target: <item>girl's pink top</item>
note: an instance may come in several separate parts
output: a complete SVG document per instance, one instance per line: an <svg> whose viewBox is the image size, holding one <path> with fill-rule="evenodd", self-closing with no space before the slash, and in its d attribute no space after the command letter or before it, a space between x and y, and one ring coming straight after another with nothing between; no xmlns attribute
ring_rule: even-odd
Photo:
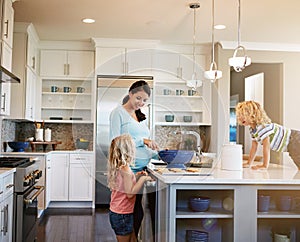
<svg viewBox="0 0 300 242"><path fill-rule="evenodd" d="M119 170L117 176L116 189L112 190L111 196L110 209L113 212L121 214L126 214L133 213L136 196L135 195L131 198L128 198L126 192L125 194L124 185L124 181L120 171ZM131 178L134 186L135 183L136 185L136 178L133 172L131 170Z"/></svg>

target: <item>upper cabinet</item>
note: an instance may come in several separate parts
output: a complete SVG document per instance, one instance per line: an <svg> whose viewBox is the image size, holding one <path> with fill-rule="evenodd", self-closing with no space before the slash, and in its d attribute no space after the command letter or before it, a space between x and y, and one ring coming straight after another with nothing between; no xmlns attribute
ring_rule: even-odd
<svg viewBox="0 0 300 242"><path fill-rule="evenodd" d="M2 26L2 40L6 42L8 45L8 46L12 48L13 44L13 34L14 16L14 10L12 6L12 1L10 0L3 0L3 7Z"/></svg>
<svg viewBox="0 0 300 242"><path fill-rule="evenodd" d="M62 50L41 50L40 56L41 60L40 65L40 77L65 77L69 78L72 77L79 78L83 78L92 77L94 72L94 52L90 51Z"/></svg>
<svg viewBox="0 0 300 242"><path fill-rule="evenodd" d="M39 39L32 24L22 23L15 23L14 37L13 46L13 62L12 71L22 80L21 83L15 84L16 83L11 84L11 112L9 118L14 119L20 119L33 120L40 119L40 115L38 115L38 106L40 103L37 93L39 85L38 78L36 73L37 49ZM18 105L15 104L16 100L18 100Z"/></svg>
<svg viewBox="0 0 300 242"><path fill-rule="evenodd" d="M127 48L109 47L97 48L96 62L97 64L96 69L96 73L100 75L146 75L150 74L151 66L152 51L149 49L133 49Z"/></svg>
<svg viewBox="0 0 300 242"><path fill-rule="evenodd" d="M13 36L14 14L14 9L13 9L11 0L4 0L1 2L2 6L2 10L1 27L2 31L0 45L1 43L1 54L0 59L1 65L8 70L11 71L12 67L12 58ZM3 83L1 86L0 115L6 116L10 114L10 109L11 83Z"/></svg>

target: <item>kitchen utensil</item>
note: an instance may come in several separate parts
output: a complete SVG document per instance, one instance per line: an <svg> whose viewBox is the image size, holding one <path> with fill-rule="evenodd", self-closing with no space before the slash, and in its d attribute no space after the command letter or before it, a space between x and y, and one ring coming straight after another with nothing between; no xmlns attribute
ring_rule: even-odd
<svg viewBox="0 0 300 242"><path fill-rule="evenodd" d="M186 122L192 122L192 116L190 115L186 115L184 116L183 117L183 121Z"/></svg>
<svg viewBox="0 0 300 242"><path fill-rule="evenodd" d="M165 115L165 121L168 122L173 122L174 120L174 115Z"/></svg>
<svg viewBox="0 0 300 242"><path fill-rule="evenodd" d="M65 93L67 93L71 91L73 89L70 87L64 87L63 89Z"/></svg>
<svg viewBox="0 0 300 242"><path fill-rule="evenodd" d="M184 93L184 91L180 89L177 89L176 91L176 95L183 95Z"/></svg>
<svg viewBox="0 0 300 242"><path fill-rule="evenodd" d="M58 92L59 88L56 86L51 86L51 92Z"/></svg>
<svg viewBox="0 0 300 242"><path fill-rule="evenodd" d="M29 142L13 141L9 142L8 141L8 146L12 149L13 149L14 152L24 152L25 149L29 146Z"/></svg>
<svg viewBox="0 0 300 242"><path fill-rule="evenodd" d="M261 212L267 212L269 211L270 201L270 196L266 195L259 195L258 198L258 211Z"/></svg>
<svg viewBox="0 0 300 242"><path fill-rule="evenodd" d="M85 88L81 87L77 87L77 93L83 93L85 90Z"/></svg>
<svg viewBox="0 0 300 242"><path fill-rule="evenodd" d="M196 197L190 197L189 200L189 208L194 211L199 212L203 212L208 210L209 208L210 203L210 199L211 198L202 196L198 196Z"/></svg>
<svg viewBox="0 0 300 242"><path fill-rule="evenodd" d="M194 156L195 152L194 151L186 150L162 150L158 152L158 154L159 158L168 164L167 167L168 168L186 168L184 164L189 163L187 162L191 161Z"/></svg>
<svg viewBox="0 0 300 242"><path fill-rule="evenodd" d="M292 197L290 196L280 196L278 203L279 210L284 211L289 211L291 209L292 201Z"/></svg>

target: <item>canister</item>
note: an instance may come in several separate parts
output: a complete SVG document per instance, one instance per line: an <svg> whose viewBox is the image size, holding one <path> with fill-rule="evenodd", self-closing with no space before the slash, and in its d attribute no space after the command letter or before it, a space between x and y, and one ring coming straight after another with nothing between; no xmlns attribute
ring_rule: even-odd
<svg viewBox="0 0 300 242"><path fill-rule="evenodd" d="M46 130L45 128L45 141L50 142L51 140L51 129L47 128Z"/></svg>
<svg viewBox="0 0 300 242"><path fill-rule="evenodd" d="M44 141L43 138L43 131L45 130L41 129L36 129L35 136L35 140L38 141Z"/></svg>
<svg viewBox="0 0 300 242"><path fill-rule="evenodd" d="M223 144L221 155L221 168L225 170L241 171L243 167L242 149L242 145L236 144L225 144L224 146Z"/></svg>

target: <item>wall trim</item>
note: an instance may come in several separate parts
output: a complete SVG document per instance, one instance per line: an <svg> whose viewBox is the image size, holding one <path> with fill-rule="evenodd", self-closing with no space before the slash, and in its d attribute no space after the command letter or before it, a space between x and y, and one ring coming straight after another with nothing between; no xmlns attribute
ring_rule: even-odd
<svg viewBox="0 0 300 242"><path fill-rule="evenodd" d="M243 42L242 45L247 49L245 50L250 50L269 51L273 51L292 52L300 52L300 44L280 43L275 43L267 42L269 43L257 42ZM237 42L235 41L219 41L223 49L235 49L237 46Z"/></svg>

